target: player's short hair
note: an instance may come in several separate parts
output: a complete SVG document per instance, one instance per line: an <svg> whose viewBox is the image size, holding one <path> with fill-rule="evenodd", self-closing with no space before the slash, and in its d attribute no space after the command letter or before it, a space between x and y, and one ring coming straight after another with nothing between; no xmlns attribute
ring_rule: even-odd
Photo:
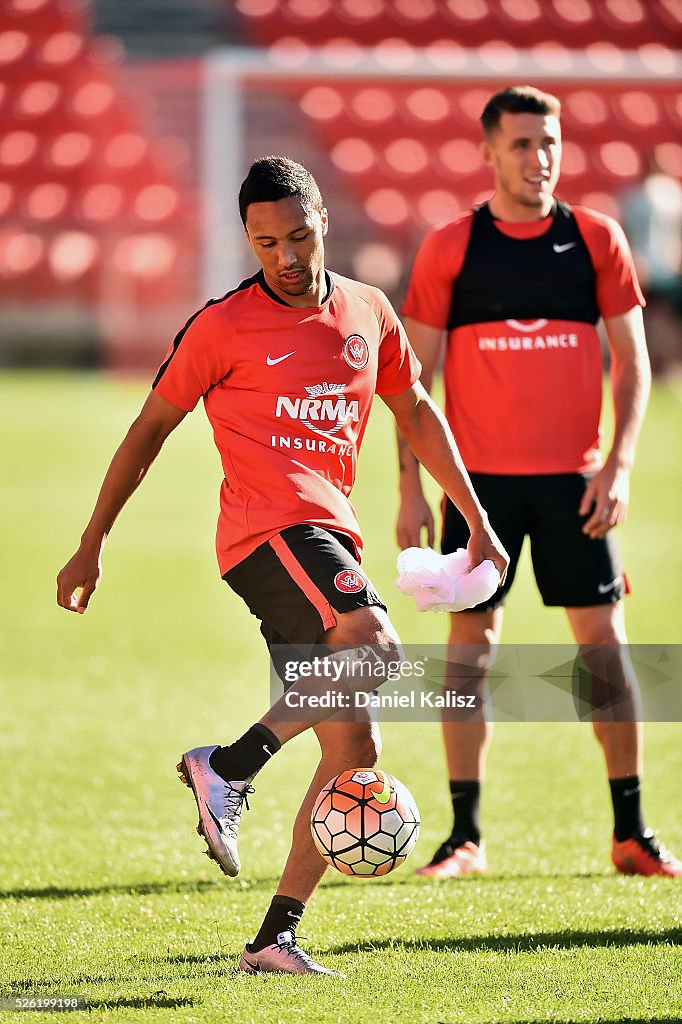
<svg viewBox="0 0 682 1024"><path fill-rule="evenodd" d="M318 184L312 174L302 165L286 157L280 156L267 156L257 160L252 164L239 192L239 210L242 221L245 226L248 206L260 202L271 202L297 195L303 207L311 211L321 211L324 205Z"/></svg>
<svg viewBox="0 0 682 1024"><path fill-rule="evenodd" d="M487 137L498 127L502 113L518 114L527 113L560 117L561 109L561 104L558 98L550 93L544 92L530 85L508 87L496 93L488 100L480 118L484 133Z"/></svg>

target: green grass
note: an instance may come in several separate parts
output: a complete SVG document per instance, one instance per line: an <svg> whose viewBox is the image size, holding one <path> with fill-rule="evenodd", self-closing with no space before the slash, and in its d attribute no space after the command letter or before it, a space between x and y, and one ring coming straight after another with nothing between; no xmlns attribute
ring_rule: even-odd
<svg viewBox="0 0 682 1024"><path fill-rule="evenodd" d="M238 975L234 962L245 940L253 936L283 864L295 809L315 762L315 743L308 735L289 745L263 773L242 834L243 875L229 883L201 856L191 800L176 781L173 767L180 751L198 743L228 740L261 714L267 699L267 662L256 624L219 579L212 554L220 467L201 411L185 422L118 523L105 552L105 579L84 619L56 610L53 576L75 547L108 459L141 402L145 386L89 376L16 376L1 377L3 576L0 621L2 740L0 750L0 996L30 992L82 994L91 1009L68 1020L214 1022L468 1022L678 1021L682 1016L682 883L615 877L608 863L610 809L599 749L583 724L509 725L496 729L483 808L492 871L484 879L435 884L412 876L409 863L389 879L363 883L328 874L301 927L309 949L347 972L348 981ZM632 641L677 643L680 618L680 462L674 456L680 405L672 391L658 387L645 431L633 484L633 508L621 541L634 592L627 605ZM445 618L416 615L393 587L394 452L389 419L379 402L366 441L355 499L367 537L366 568L387 599L404 642L442 642ZM450 823L438 726L424 723L386 725L381 763L411 786L422 812L423 832L411 865L428 857ZM680 725L647 725L646 816L674 850L682 850L679 785L682 763ZM562 612L543 610L525 565L510 601L505 640L521 642L569 642ZM2 1021L61 1020L57 1015L0 1013Z"/></svg>

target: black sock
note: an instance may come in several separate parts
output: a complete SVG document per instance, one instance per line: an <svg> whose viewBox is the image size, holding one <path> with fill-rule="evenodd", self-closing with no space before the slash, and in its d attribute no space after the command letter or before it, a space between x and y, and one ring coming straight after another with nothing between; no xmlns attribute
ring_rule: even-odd
<svg viewBox="0 0 682 1024"><path fill-rule="evenodd" d="M264 948L277 942L278 936L283 932L290 932L294 938L306 905L296 899L282 895L275 895L268 910L258 933L254 940L246 945L250 952L259 952Z"/></svg>
<svg viewBox="0 0 682 1024"><path fill-rule="evenodd" d="M480 780L450 780L450 788L454 817L452 836L461 842L470 841L477 845L480 843L479 810L480 794Z"/></svg>
<svg viewBox="0 0 682 1024"><path fill-rule="evenodd" d="M609 783L614 813L614 830L617 841L623 841L634 835L641 835L644 830L641 808L641 790L640 779L638 775L634 775L619 779L610 779Z"/></svg>
<svg viewBox="0 0 682 1024"><path fill-rule="evenodd" d="M219 747L210 755L209 762L211 768L227 781L244 781L253 777L281 747L281 743L273 733L264 725L257 723L231 745Z"/></svg>

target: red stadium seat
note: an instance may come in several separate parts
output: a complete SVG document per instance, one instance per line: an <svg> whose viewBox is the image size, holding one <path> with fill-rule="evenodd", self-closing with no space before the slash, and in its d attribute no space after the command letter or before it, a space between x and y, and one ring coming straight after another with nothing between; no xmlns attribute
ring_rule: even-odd
<svg viewBox="0 0 682 1024"><path fill-rule="evenodd" d="M0 32L0 66L4 74L12 73L12 65L16 66L19 62L29 54L30 48L30 40L28 34L24 32L10 29Z"/></svg>
<svg viewBox="0 0 682 1024"><path fill-rule="evenodd" d="M381 18L385 20L388 13L388 4L381 0L338 0L336 7L336 13L342 19L360 26L372 20ZM305 6L305 0L300 0L299 6ZM290 0L289 11L292 5Z"/></svg>
<svg viewBox="0 0 682 1024"><path fill-rule="evenodd" d="M588 157L583 147L576 142L569 140L563 142L562 150L561 173L562 179L571 181L586 174L589 169L589 164Z"/></svg>
<svg viewBox="0 0 682 1024"><path fill-rule="evenodd" d="M349 111L354 120L361 124L370 125L380 124L389 121L394 117L396 110L396 102L390 89L383 87L369 86L354 92L351 99Z"/></svg>
<svg viewBox="0 0 682 1024"><path fill-rule="evenodd" d="M86 188L80 196L78 202L78 213L85 223L105 225L116 220L121 215L125 200L123 189L119 186L111 183L100 182Z"/></svg>
<svg viewBox="0 0 682 1024"><path fill-rule="evenodd" d="M294 21L298 20L304 23L309 23L327 15L332 9L332 5L331 0L320 0L312 5L308 0L288 0L286 8L286 13L287 17Z"/></svg>
<svg viewBox="0 0 682 1024"><path fill-rule="evenodd" d="M441 169L441 173L446 177L467 177L477 172L480 168L481 163L480 148L476 143L469 139L456 138L444 143L438 147L437 156Z"/></svg>
<svg viewBox="0 0 682 1024"><path fill-rule="evenodd" d="M32 81L21 87L14 104L14 113L17 118L34 124L40 120L47 118L54 110L62 98L62 90L56 82L42 79Z"/></svg>
<svg viewBox="0 0 682 1024"><path fill-rule="evenodd" d="M604 124L607 120L609 111L607 101L599 91L592 88L573 91L564 96L562 104L562 118L569 128L574 126L579 130L591 129Z"/></svg>
<svg viewBox="0 0 682 1024"><path fill-rule="evenodd" d="M0 285L10 283L17 294L25 293L23 287L30 284L34 277L43 267L46 249L45 240L37 233L15 226L11 226L0 230Z"/></svg>
<svg viewBox="0 0 682 1024"><path fill-rule="evenodd" d="M160 346L179 321L176 304L184 310L196 302L197 205L185 182L188 145L182 138L159 140L144 133L145 114L140 91L122 92L117 66L121 56L120 42L107 39L89 39L84 32L84 5L63 0L5 0L0 17L0 176L0 303L21 304L29 318L34 310L92 306L101 298L116 295L125 304L126 342L130 345L129 362L148 362L145 346ZM115 305L109 301L99 306L105 338L119 340L120 326ZM198 75L188 77L182 67L176 80L190 94ZM174 86L176 69L169 68Z"/></svg>
<svg viewBox="0 0 682 1024"><path fill-rule="evenodd" d="M43 182L30 190L24 200L24 206L27 214L31 220L46 223L59 219L68 209L70 196L69 191L64 184L56 182Z"/></svg>
<svg viewBox="0 0 682 1024"><path fill-rule="evenodd" d="M134 202L134 212L138 220L146 224L155 225L169 220L178 209L180 198L177 191L168 185L157 183L145 185L138 193Z"/></svg>
<svg viewBox="0 0 682 1024"><path fill-rule="evenodd" d="M434 227L454 219L461 211L461 205L453 193L444 189L432 189L422 194L416 204L417 215L426 228Z"/></svg>
<svg viewBox="0 0 682 1024"><path fill-rule="evenodd" d="M421 125L430 124L438 125L440 130L451 115L451 110L446 93L441 89L427 86L409 90L404 100L403 108L408 118Z"/></svg>
<svg viewBox="0 0 682 1024"><path fill-rule="evenodd" d="M344 100L338 90L332 87L320 85L309 88L300 99L300 107L304 114L316 120L327 121L339 116L344 111Z"/></svg>
<svg viewBox="0 0 682 1024"><path fill-rule="evenodd" d="M133 168L141 164L148 155L148 144L142 136L134 132L124 132L113 137L107 144L104 150L103 157L105 164L110 168L116 171Z"/></svg>
<svg viewBox="0 0 682 1024"><path fill-rule="evenodd" d="M69 173L76 168L83 166L90 157L93 150L93 138L88 134L81 131L63 132L54 138L48 148L46 156L46 163L57 172Z"/></svg>
<svg viewBox="0 0 682 1024"><path fill-rule="evenodd" d="M70 230L61 232L54 237L50 245L48 258L51 272L58 281L66 283L76 282L84 278L95 269L101 246L99 240L92 234L81 231Z"/></svg>
<svg viewBox="0 0 682 1024"><path fill-rule="evenodd" d="M108 83L98 79L92 79L78 87L71 98L71 107L77 116L84 119L94 119L109 115L115 103L115 92L112 86Z"/></svg>
<svg viewBox="0 0 682 1024"><path fill-rule="evenodd" d="M597 167L601 165L601 169L610 177L618 180L639 178L643 171L642 160L637 150L628 142L620 140L613 140L602 143L595 151L595 163Z"/></svg>
<svg viewBox="0 0 682 1024"><path fill-rule="evenodd" d="M18 129L9 132L0 139L0 177L5 180L24 176L31 167L37 157L39 149L39 139L36 134L26 130Z"/></svg>
<svg viewBox="0 0 682 1024"><path fill-rule="evenodd" d="M682 180L682 145L676 141L666 141L660 143L654 147L653 153L656 164L660 167L661 171Z"/></svg>
<svg viewBox="0 0 682 1024"><path fill-rule="evenodd" d="M438 18L438 7L435 0L393 0L391 7L391 16L397 24L403 23L407 32L411 32L429 22L435 22Z"/></svg>
<svg viewBox="0 0 682 1024"><path fill-rule="evenodd" d="M483 22L491 14L486 0L446 0L445 9L445 13L455 24L460 23L470 24Z"/></svg>
<svg viewBox="0 0 682 1024"><path fill-rule="evenodd" d="M242 21L244 36L257 45L270 45L287 36L296 35L312 47L319 47L340 36L360 37L365 46L375 46L385 40L400 40L413 46L428 47L440 41L451 40L463 47L476 48L498 39L518 50L559 39L565 47L578 50L599 40L608 40L624 50L652 42L666 43L682 26L682 14L677 0L547 0L430 0L236 0L235 11Z"/></svg>
<svg viewBox="0 0 682 1024"><path fill-rule="evenodd" d="M331 150L331 157L334 164L345 173L352 175L366 173L374 166L376 157L372 147L365 139L349 137L339 141Z"/></svg>
<svg viewBox="0 0 682 1024"><path fill-rule="evenodd" d="M37 63L54 70L62 71L67 67L75 63L83 56L85 48L85 42L82 37L71 31L61 31L48 36L39 47L36 56Z"/></svg>
<svg viewBox="0 0 682 1024"><path fill-rule="evenodd" d="M423 143L413 138L402 137L394 140L385 148L383 155L385 166L392 177L410 176L424 172L429 167L429 154Z"/></svg>
<svg viewBox="0 0 682 1024"><path fill-rule="evenodd" d="M370 193L365 202L365 210L370 219L383 227L390 228L402 227L410 218L410 209L406 200L401 191L389 188L380 188Z"/></svg>

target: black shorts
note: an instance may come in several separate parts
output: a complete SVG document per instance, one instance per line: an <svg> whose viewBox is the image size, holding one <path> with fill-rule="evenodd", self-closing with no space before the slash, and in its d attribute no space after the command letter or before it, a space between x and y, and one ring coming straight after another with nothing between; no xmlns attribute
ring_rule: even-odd
<svg viewBox="0 0 682 1024"><path fill-rule="evenodd" d="M260 546L222 577L245 602L251 613L259 619L261 632L272 654L273 646L295 645L298 651L317 644L325 632L337 624L337 616L361 607L376 606L386 608L357 560L352 542L344 534L328 531L312 524L301 524L286 528ZM280 675L280 657L273 657L273 664Z"/></svg>
<svg viewBox="0 0 682 1024"><path fill-rule="evenodd" d="M593 540L582 533L582 527L588 516L579 516L578 509L590 474L528 475L497 475L470 473L472 483L493 527L510 555L510 562L504 587L472 611L489 611L502 605L513 582L524 538L529 535L534 575L545 606L578 607L615 603L624 596L626 585L613 530L601 539ZM446 500L443 521L442 552L449 553L466 546L469 534L465 520L450 501Z"/></svg>

